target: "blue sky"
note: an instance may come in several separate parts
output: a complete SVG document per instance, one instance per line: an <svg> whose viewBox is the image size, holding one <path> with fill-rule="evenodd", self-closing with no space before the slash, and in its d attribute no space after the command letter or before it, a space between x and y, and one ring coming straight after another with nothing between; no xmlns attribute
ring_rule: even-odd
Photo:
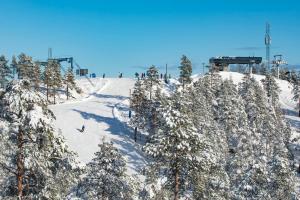
<svg viewBox="0 0 300 200"><path fill-rule="evenodd" d="M141 72L153 64L161 68L168 64L172 73L176 73L182 54L186 55L191 59L194 66L194 73L202 72L202 62L207 63L210 57L226 55L231 56L260 56L265 57L264 38L266 21L271 24L271 32L272 42L271 55L282 53L290 64L300 64L299 52L300 42L300 2L289 0L283 1L271 0L226 0L159 0L72 0L2 0L1 4L0 19L1 24L0 41L0 53L10 58L14 54L24 52L39 60L47 59L48 47L53 48L53 57L73 56L79 65L99 74L105 73L110 76L114 76L121 72L130 77L136 71Z"/></svg>

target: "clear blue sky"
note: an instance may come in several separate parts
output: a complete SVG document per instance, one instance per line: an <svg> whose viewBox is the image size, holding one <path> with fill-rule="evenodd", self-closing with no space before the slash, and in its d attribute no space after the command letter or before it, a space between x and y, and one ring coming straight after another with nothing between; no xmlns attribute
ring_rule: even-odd
<svg viewBox="0 0 300 200"><path fill-rule="evenodd" d="M282 1L272 0L189 0L63 0L2 0L0 14L1 29L0 34L0 53L10 57L14 54L24 52L32 56L36 59L47 59L48 46L53 48L53 57L66 56L73 56L82 67L87 67L98 74L116 75L121 72L128 76L136 71L140 72L153 64L162 68L167 62L171 69L175 73L180 62L181 55L185 54L191 59L194 66L194 73L202 72L202 62L207 63L210 57L223 55L234 56L260 56L265 57L264 41L265 25L267 21L271 24L271 30L272 44L271 55L282 53L290 64L300 64L299 52L300 42L300 2L289 0Z"/></svg>

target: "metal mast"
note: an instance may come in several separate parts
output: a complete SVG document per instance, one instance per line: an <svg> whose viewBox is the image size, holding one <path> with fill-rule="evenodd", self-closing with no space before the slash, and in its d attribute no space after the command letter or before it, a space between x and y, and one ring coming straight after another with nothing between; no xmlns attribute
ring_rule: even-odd
<svg viewBox="0 0 300 200"><path fill-rule="evenodd" d="M270 70L270 49L271 43L270 28L270 24L268 23L266 23L266 32L265 37L266 53L266 64L267 70L271 71Z"/></svg>
<svg viewBox="0 0 300 200"><path fill-rule="evenodd" d="M52 48L48 48L48 59L52 59Z"/></svg>

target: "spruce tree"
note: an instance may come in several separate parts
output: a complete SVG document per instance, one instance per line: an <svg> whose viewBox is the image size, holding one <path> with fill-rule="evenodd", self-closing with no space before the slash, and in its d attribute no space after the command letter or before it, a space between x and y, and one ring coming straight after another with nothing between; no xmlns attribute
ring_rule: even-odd
<svg viewBox="0 0 300 200"><path fill-rule="evenodd" d="M151 142L147 143L144 148L145 152L155 160L155 164L151 167L157 173L162 172L162 176L166 177L166 181L164 184L166 189L173 192L173 198L177 200L184 193L186 184L191 183L191 178L190 174L191 170L197 167L198 161L196 158L196 152L203 148L202 143L202 137L198 133L190 118L190 111L185 104L186 102L182 101L182 92L177 91L168 101L165 101L165 105L161 105L158 113L160 114L159 119L161 126L158 127L158 131L153 135L151 137Z"/></svg>
<svg viewBox="0 0 300 200"><path fill-rule="evenodd" d="M149 93L149 99L151 100L153 95L153 91L157 85L158 85L160 81L159 82L159 77L157 68L153 65L147 70L146 76L148 77L145 80L145 82L146 88Z"/></svg>
<svg viewBox="0 0 300 200"><path fill-rule="evenodd" d="M281 197L285 195L288 199L292 199L293 193L295 190L293 183L293 175L290 166L290 153L287 147L287 141L289 141L290 130L278 111L271 105L267 101L268 97L266 92L260 86L257 81L249 76L246 76L240 88L240 93L244 100L245 110L248 116L248 121L252 135L253 157L255 158L248 169L244 180L240 186L243 187L240 191L242 196L246 198L274 199L278 191ZM284 182L282 181L282 177L277 175L284 174L284 177L290 181Z"/></svg>
<svg viewBox="0 0 300 200"><path fill-rule="evenodd" d="M35 62L33 68L32 80L34 88L38 91L39 91L40 87L41 77L41 73L40 64L39 64Z"/></svg>
<svg viewBox="0 0 300 200"><path fill-rule="evenodd" d="M76 85L74 77L73 70L70 68L68 68L67 72L65 74L64 78L64 82L66 86L66 91L67 99L69 99L69 91L70 89L74 89L76 86Z"/></svg>
<svg viewBox="0 0 300 200"><path fill-rule="evenodd" d="M275 79L271 74L267 73L264 80L263 78L262 80L263 86L265 90L269 101L272 106L275 107L278 103L280 90L278 85L277 84Z"/></svg>
<svg viewBox="0 0 300 200"><path fill-rule="evenodd" d="M131 119L131 124L141 130L145 130L145 127L146 129L148 119L147 114L147 109L149 100L147 99L146 94L145 87L142 80L137 80L134 86L133 92L131 96L130 103L130 108L133 112L133 115Z"/></svg>
<svg viewBox="0 0 300 200"><path fill-rule="evenodd" d="M15 74L16 74L18 69L16 56L14 55L12 56L11 65L12 73L12 77L15 78Z"/></svg>
<svg viewBox="0 0 300 200"><path fill-rule="evenodd" d="M82 181L79 186L78 196L85 199L107 199L114 200L129 199L127 200L133 199L134 187L131 180L129 176L126 175L126 161L118 150L118 149L113 146L113 144L105 141L99 145L99 151L95 153L95 157L87 166L86 175Z"/></svg>
<svg viewBox="0 0 300 200"><path fill-rule="evenodd" d="M181 59L181 66L179 66L180 72L180 76L179 81L182 83L183 87L187 84L191 83L192 79L191 80L192 70L192 64L190 60L184 55L183 55Z"/></svg>
<svg viewBox="0 0 300 200"><path fill-rule="evenodd" d="M293 100L297 101L298 102L297 107L298 105L299 112L298 116L300 117L300 71L297 76L293 82Z"/></svg>
<svg viewBox="0 0 300 200"><path fill-rule="evenodd" d="M5 87L9 81L12 77L12 72L8 64L8 60L6 60L5 56L1 55L3 56L0 56L0 86L1 88L5 88Z"/></svg>
<svg viewBox="0 0 300 200"><path fill-rule="evenodd" d="M53 80L52 85L53 89L54 101L54 105L56 102L56 98L55 100L56 94L58 89L62 87L62 81L61 70L61 66L59 62L55 61L52 63L53 77L52 75Z"/></svg>
<svg viewBox="0 0 300 200"><path fill-rule="evenodd" d="M5 147L0 155L6 159L0 161L0 170L6 173L5 179L0 187L4 188L1 193L3 198L36 199L61 199L65 198L70 189L76 182L78 175L73 153L66 146L62 137L56 135L52 124L54 117L53 113L48 109L46 103L39 93L33 91L29 80L22 80L18 82L9 84L5 91L1 96L0 108L1 112L0 121L7 124L7 128L1 134L1 142Z"/></svg>
<svg viewBox="0 0 300 200"><path fill-rule="evenodd" d="M193 112L192 119L196 128L197 128L199 134L206 138L205 143L205 150L199 153L198 158L201 162L200 167L195 169L192 174L193 195L194 199L229 199L229 178L225 170L226 164L226 159L229 151L224 131L222 130L216 122L214 114L212 113L213 107L217 103L212 103L210 94L211 92L207 86L206 88L206 83L202 78L195 82L193 88L187 88L187 90L192 92L186 93L186 101L191 102L191 109Z"/></svg>
<svg viewBox="0 0 300 200"><path fill-rule="evenodd" d="M34 70L34 64L31 57L26 55L27 54L21 53L18 57L17 70L18 74L18 78L21 79L26 79L30 81L32 81L34 78L33 74Z"/></svg>

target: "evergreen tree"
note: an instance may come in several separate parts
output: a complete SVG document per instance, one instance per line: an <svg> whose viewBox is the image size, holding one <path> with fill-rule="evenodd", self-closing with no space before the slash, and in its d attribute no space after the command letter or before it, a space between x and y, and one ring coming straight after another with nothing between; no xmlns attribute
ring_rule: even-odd
<svg viewBox="0 0 300 200"><path fill-rule="evenodd" d="M56 96L57 90L62 87L62 81L61 70L61 66L59 62L55 61L52 64L53 76L52 75L53 81L52 79L53 83L52 81L53 92L54 100L54 105L56 102L55 98Z"/></svg>
<svg viewBox="0 0 300 200"><path fill-rule="evenodd" d="M266 78L262 80L263 86L266 92L268 99L270 103L273 107L277 106L278 103L280 90L278 85L277 84L275 79L271 74L267 73L265 77Z"/></svg>
<svg viewBox="0 0 300 200"><path fill-rule="evenodd" d="M18 68L17 64L17 60L14 54L12 57L11 65L12 73L12 77L15 78L15 74L17 73Z"/></svg>
<svg viewBox="0 0 300 200"><path fill-rule="evenodd" d="M191 83L192 79L191 80L192 70L192 64L190 60L184 55L183 55L181 59L181 66L179 66L180 72L180 76L179 81L182 83L183 87L187 84Z"/></svg>
<svg viewBox="0 0 300 200"><path fill-rule="evenodd" d="M53 103L55 104L57 88L58 89L63 86L62 85L61 68L59 63L55 60L48 60L48 63L43 74L43 81L46 86L47 100L48 100L50 95L53 95Z"/></svg>
<svg viewBox="0 0 300 200"><path fill-rule="evenodd" d="M130 103L130 108L133 112L133 115L131 119L131 124L138 128L144 131L147 125L148 117L147 109L149 104L148 103L149 101L146 96L145 87L143 84L142 80L138 80L135 84L133 92L131 96Z"/></svg>
<svg viewBox="0 0 300 200"><path fill-rule="evenodd" d="M41 79L41 73L40 64L36 63L34 63L32 75L32 80L34 87L37 91L39 91Z"/></svg>
<svg viewBox="0 0 300 200"><path fill-rule="evenodd" d="M297 101L298 103L299 115L298 115L300 118L300 71L299 74L298 74L296 79L293 82L293 100Z"/></svg>
<svg viewBox="0 0 300 200"><path fill-rule="evenodd" d="M224 131L218 127L218 125L215 120L215 117L212 112L213 108L211 108L217 104L211 101L211 92L209 87L206 87L206 82L202 78L195 82L193 87L186 89L191 93L186 93L186 101L191 102L191 109L193 112L192 119L196 128L197 128L199 134L206 138L205 143L205 150L197 156L201 161L200 167L194 170L192 175L193 183L193 195L194 199L229 199L229 178L225 170L226 164L226 157L228 153L228 147Z"/></svg>
<svg viewBox="0 0 300 200"><path fill-rule="evenodd" d="M23 53L21 53L18 57L17 70L18 74L18 78L21 79L26 79L30 81L32 81L34 78L34 64L31 57L26 55Z"/></svg>
<svg viewBox="0 0 300 200"><path fill-rule="evenodd" d="M159 77L157 68L153 65L147 70L146 76L148 77L145 80L145 82L146 88L149 93L149 97L150 101L152 99L153 89L155 89L155 85L156 86L158 85L160 81L159 82Z"/></svg>
<svg viewBox="0 0 300 200"><path fill-rule="evenodd" d="M249 76L246 76L243 83L241 84L240 93L244 99L245 109L248 116L248 121L252 135L253 157L255 158L248 169L244 180L240 186L244 188L240 194L246 198L272 199L277 198L273 195L277 192L280 192L281 196L286 194L287 199L291 199L292 195L291 191L294 191L293 176L289 167L290 158L288 149L287 148L287 142L289 139L290 131L280 114L272 105L268 104L266 93L264 91L254 79ZM282 182L282 178L278 177L274 172L275 168L277 170L283 170L275 172L278 174L285 174L284 176L290 184L285 184L288 182ZM275 184L277 188L281 188L280 191L274 188ZM278 157L280 151L281 156ZM287 162L282 162L284 160Z"/></svg>
<svg viewBox="0 0 300 200"><path fill-rule="evenodd" d="M6 173L5 179L1 184L1 196L4 198L22 199L26 198L33 199L62 199L66 197L68 191L76 181L78 175L73 153L68 150L63 140L60 136L56 136L52 124L54 117L53 113L47 108L46 103L40 95L40 94L32 90L29 80L22 80L18 82L10 84L0 98L1 99L0 106L1 112L0 121L8 125L6 129L1 134L1 142L6 146L1 152L1 156L5 158L0 160L0 170ZM64 180L65 177L69 180Z"/></svg>
<svg viewBox="0 0 300 200"><path fill-rule="evenodd" d="M47 102L49 101L50 91L51 87L52 89L53 83L53 71L51 66L52 66L51 62L53 61L49 60L47 66L46 66L44 71L43 74L43 82L46 87L46 94Z"/></svg>
<svg viewBox="0 0 300 200"><path fill-rule="evenodd" d="M170 191L173 191L173 197L177 200L184 191L187 184L191 182L191 170L197 167L199 162L196 158L196 154L202 147L202 137L198 134L196 129L190 119L190 111L185 104L186 102L182 101L182 92L177 91L168 101L165 101L165 105L161 105L158 113L160 114L159 119L161 126L158 127L158 131L153 135L151 137L151 142L146 144L144 148L146 153L150 156L152 156L156 162L152 166L152 170L156 171L156 174L162 171L162 175L166 177L165 188Z"/></svg>
<svg viewBox="0 0 300 200"><path fill-rule="evenodd" d="M99 151L95 153L95 157L87 166L87 173L82 182L80 183L79 188L78 196L79 196L85 199L111 199L109 200L133 199L134 187L131 180L126 174L126 162L117 148L114 147L112 143L109 143L103 140L103 143L98 145L100 149Z"/></svg>
<svg viewBox="0 0 300 200"><path fill-rule="evenodd" d="M67 72L65 74L64 78L64 82L66 86L66 91L67 99L69 99L69 91L70 89L74 89L76 86L76 85L74 77L73 70L70 68L68 68Z"/></svg>
<svg viewBox="0 0 300 200"><path fill-rule="evenodd" d="M10 78L11 79L12 77L12 73L10 67L8 65L8 60L6 60L5 56L1 55L3 56L0 56L0 87L4 89L7 84Z"/></svg>

